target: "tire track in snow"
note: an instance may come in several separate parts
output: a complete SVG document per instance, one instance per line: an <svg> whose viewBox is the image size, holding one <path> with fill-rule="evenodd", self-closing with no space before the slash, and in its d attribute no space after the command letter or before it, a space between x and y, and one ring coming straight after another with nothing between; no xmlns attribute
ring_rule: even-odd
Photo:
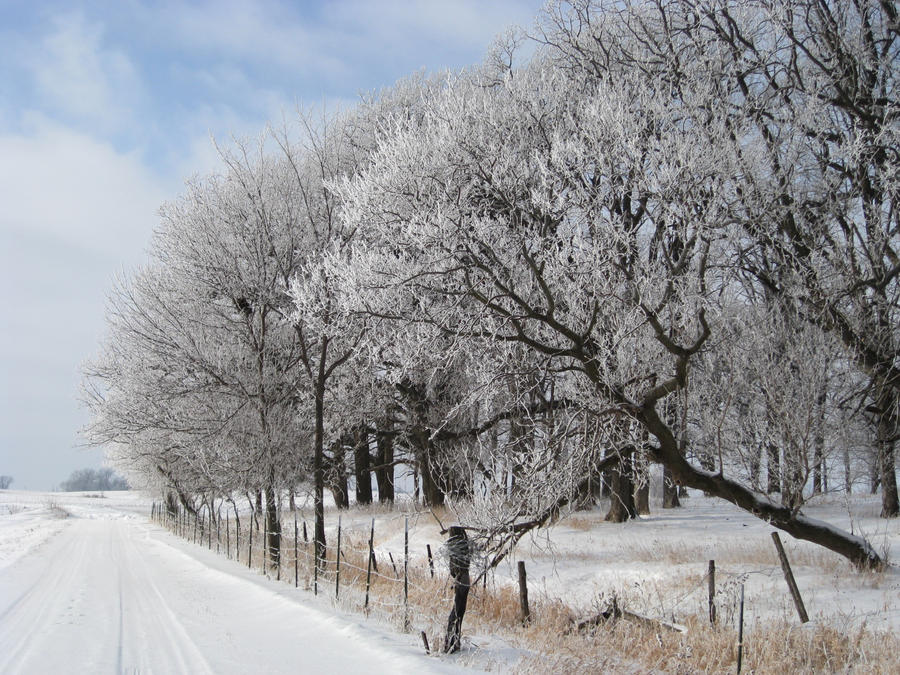
<svg viewBox="0 0 900 675"><path fill-rule="evenodd" d="M62 533L0 571L0 674L75 672L104 673L232 673L361 672L424 673L457 669L418 655L418 649L301 602L292 590L274 586L243 568L174 537L155 526L96 510L85 517L67 520Z"/></svg>

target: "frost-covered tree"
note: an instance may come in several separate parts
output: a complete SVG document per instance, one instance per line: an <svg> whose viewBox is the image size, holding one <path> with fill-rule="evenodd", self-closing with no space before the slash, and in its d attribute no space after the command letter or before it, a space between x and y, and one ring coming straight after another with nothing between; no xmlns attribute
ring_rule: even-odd
<svg viewBox="0 0 900 675"><path fill-rule="evenodd" d="M731 215L736 179L712 147L727 147L735 130L727 111L701 107L719 94L718 83L699 62L693 65L691 89L676 91L655 73L631 67L609 56L622 40L639 49L621 22L611 34L560 32L555 38L572 41L572 53L552 47L527 66L503 76L471 74L453 79L432 100L424 118L395 124L385 135L368 169L341 187L348 219L368 231L353 260L369 269L371 287L385 292L383 303L410 308L404 320L433 324L444 334L526 346L583 381L581 404L604 417L613 448L630 448L634 423L651 434L650 456L669 470L675 481L732 501L796 536L821 543L863 565L880 563L869 544L771 501L724 471L698 468L687 456L685 438L666 412L665 402L688 388L692 363L717 331L717 293L736 282L736 267L710 263L730 257L734 241Z"/></svg>

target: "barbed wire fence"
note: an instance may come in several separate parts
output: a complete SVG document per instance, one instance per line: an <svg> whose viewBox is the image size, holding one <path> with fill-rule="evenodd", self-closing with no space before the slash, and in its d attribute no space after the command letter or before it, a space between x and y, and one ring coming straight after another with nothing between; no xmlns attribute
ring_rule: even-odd
<svg viewBox="0 0 900 675"><path fill-rule="evenodd" d="M449 567L450 552L445 544L433 551L430 542L409 540L419 519L429 515L428 511L393 512L379 511L364 523L345 524L342 513L329 526L329 541L317 566L311 529L300 510L281 515L279 548L266 555L267 535L265 520L252 513L239 517L205 505L192 513L180 507L174 511L153 503L150 518L178 536L205 547L273 578L328 598L343 609L378 616L405 632L420 631L436 638L442 634L453 585ZM723 626L740 622L745 584L756 574L773 578L784 570L776 564L749 570L716 569L713 561L709 561L709 569L676 596L661 603L651 618L629 613L631 617L656 623L662 628L681 630L676 616L702 615L706 603L711 624ZM475 540L469 540L473 609L487 617L491 610L484 605L499 598L514 602L515 584L498 584L487 553ZM615 594L603 594L597 602L614 608L612 616L623 615Z"/></svg>

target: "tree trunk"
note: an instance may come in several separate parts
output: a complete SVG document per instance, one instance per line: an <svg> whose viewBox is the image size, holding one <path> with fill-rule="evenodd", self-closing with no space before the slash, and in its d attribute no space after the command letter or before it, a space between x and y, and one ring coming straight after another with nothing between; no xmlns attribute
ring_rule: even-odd
<svg viewBox="0 0 900 675"><path fill-rule="evenodd" d="M649 464L646 447L646 442L640 453L636 453L633 458L634 482L635 480L634 499L636 512L640 515L650 515L649 495L650 493L650 477Z"/></svg>
<svg viewBox="0 0 900 675"><path fill-rule="evenodd" d="M394 480L394 468L393 463L394 459L393 438L389 433L382 433L380 430L377 436L377 463L375 469L375 473L379 496L379 502L383 504L393 502L395 497Z"/></svg>
<svg viewBox="0 0 900 675"><path fill-rule="evenodd" d="M356 488L356 498L357 504L371 504L373 500L370 454L368 433L364 428L360 428L356 435L354 447L354 468Z"/></svg>
<svg viewBox="0 0 900 675"><path fill-rule="evenodd" d="M889 423L887 415L882 415L878 425L877 433L878 439L878 463L880 470L879 474L882 492L882 503L881 518L892 518L900 515L900 503L898 503L898 490L896 476L894 451L893 426Z"/></svg>
<svg viewBox="0 0 900 675"><path fill-rule="evenodd" d="M827 390L823 387L817 399L817 408L818 412L815 431L814 440L813 477L813 494L819 494L823 492L825 488L825 468L824 464L825 440L825 405L827 398Z"/></svg>
<svg viewBox="0 0 900 675"><path fill-rule="evenodd" d="M655 459L670 468L675 479L683 485L706 491L715 496L724 499L797 538L820 545L847 558L860 568L880 569L884 563L866 539L843 531L827 523L806 517L763 496L720 474L715 474L693 467L681 453L673 433L660 418L652 404L648 403L639 408L640 419L650 433L656 437L658 444L654 449Z"/></svg>
<svg viewBox="0 0 900 675"><path fill-rule="evenodd" d="M349 487L345 457L348 438L343 436L331 446L330 458L326 455L325 461L326 465L325 483L332 494L336 509L349 509Z"/></svg>
<svg viewBox="0 0 900 675"><path fill-rule="evenodd" d="M266 556L271 570L277 570L279 565L281 536L281 527L277 507L275 490L271 483L266 488L265 492L266 504L266 528L267 532L266 551Z"/></svg>
<svg viewBox="0 0 900 675"><path fill-rule="evenodd" d="M314 559L324 569L325 551L326 543L324 521L324 424L325 350L323 346L319 367L319 373L315 383L315 422L314 445Z"/></svg>
<svg viewBox="0 0 900 675"><path fill-rule="evenodd" d="M679 488L672 476L668 468L663 466L663 496L662 509L678 508L681 506L679 498ZM678 415L675 403L675 396L669 396L661 402L665 421L669 428L674 430L678 428Z"/></svg>
<svg viewBox="0 0 900 675"><path fill-rule="evenodd" d="M799 447L792 447L789 453L786 447L782 473L783 483L781 492L783 505L792 509L798 509L804 502L802 491L804 482L803 461Z"/></svg>
<svg viewBox="0 0 900 675"><path fill-rule="evenodd" d="M421 482L423 499L424 506L441 506L444 504L445 496L438 484L433 468L431 460L427 453L422 453L420 461Z"/></svg>
<svg viewBox="0 0 900 675"><path fill-rule="evenodd" d="M678 494L678 487L673 478L669 469L663 466L663 501L662 506L664 509L677 508L681 506Z"/></svg>
<svg viewBox="0 0 900 675"><path fill-rule="evenodd" d="M611 472L611 501L610 508L605 518L607 522L624 522L637 516L637 512L634 500L634 486L631 474L631 449L622 449L619 461L613 468Z"/></svg>
<svg viewBox="0 0 900 675"><path fill-rule="evenodd" d="M415 440L417 460L421 483L423 506L443 506L445 496L438 482L432 455L432 444L425 429L419 428L414 431L413 436Z"/></svg>
<svg viewBox="0 0 900 675"><path fill-rule="evenodd" d="M780 455L778 446L768 441L766 445L767 461L767 493L770 494L780 491L781 483Z"/></svg>

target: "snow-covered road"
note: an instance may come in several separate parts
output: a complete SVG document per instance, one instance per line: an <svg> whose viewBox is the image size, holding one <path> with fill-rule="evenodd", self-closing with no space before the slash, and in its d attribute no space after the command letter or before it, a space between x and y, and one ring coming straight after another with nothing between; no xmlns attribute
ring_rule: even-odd
<svg viewBox="0 0 900 675"><path fill-rule="evenodd" d="M447 672L456 668L418 653L408 636L394 636L302 602L302 594L265 580L216 555L182 542L138 517L94 512L65 520L62 528L0 571L0 673L264 673Z"/></svg>

